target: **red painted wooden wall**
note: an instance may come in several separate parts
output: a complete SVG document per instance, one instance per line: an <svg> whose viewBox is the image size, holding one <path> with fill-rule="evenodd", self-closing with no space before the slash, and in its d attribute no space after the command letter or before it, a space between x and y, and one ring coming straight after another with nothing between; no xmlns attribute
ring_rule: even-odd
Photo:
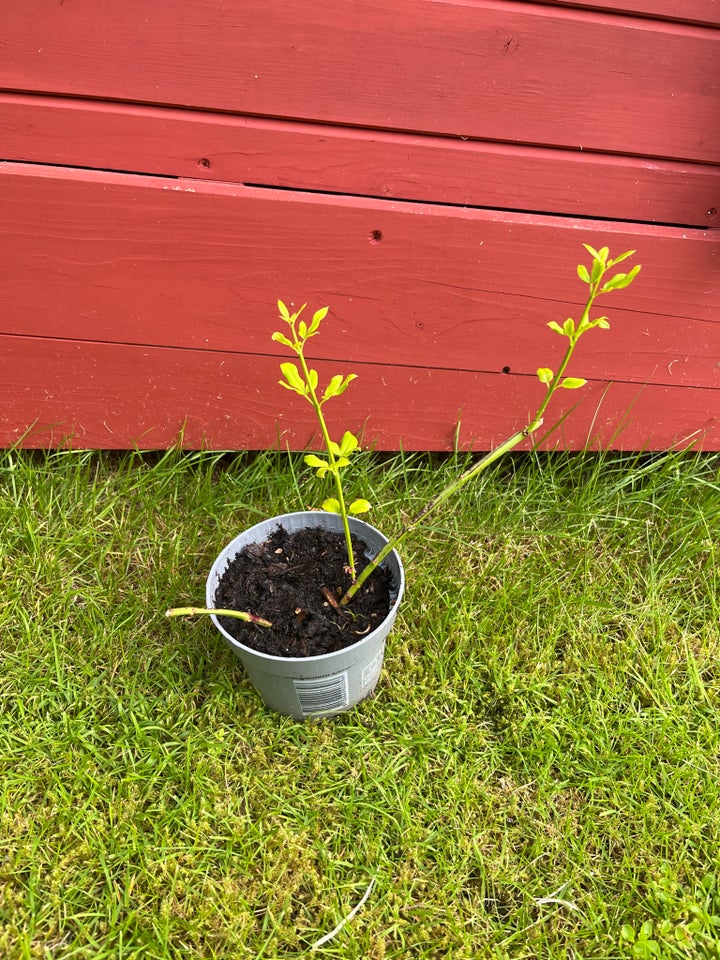
<svg viewBox="0 0 720 960"><path fill-rule="evenodd" d="M545 445L660 449L689 442L720 449L720 0L594 0L542 3L505 0L340 0L320 5L301 0L124 0L0 0L0 444L159 448L183 438L188 447L241 448L308 444L314 429L303 403L275 386L282 350L269 339L277 326L275 300L331 307L323 336L312 343L322 375L353 371L360 377L332 409L337 429L360 429L377 448L450 449L459 423L461 442L484 450L521 425L542 395L534 369L556 363L564 343L545 324L575 314L585 289L574 273L586 242L619 252L636 247L644 269L634 285L604 301L613 329L587 336L572 373L590 379L585 390L564 394L566 419Z"/></svg>

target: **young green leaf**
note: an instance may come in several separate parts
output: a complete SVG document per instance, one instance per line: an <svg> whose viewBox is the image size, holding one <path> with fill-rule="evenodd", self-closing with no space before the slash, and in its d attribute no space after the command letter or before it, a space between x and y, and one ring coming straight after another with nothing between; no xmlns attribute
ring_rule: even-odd
<svg viewBox="0 0 720 960"><path fill-rule="evenodd" d="M278 300L277 303L278 308L281 318L286 321L290 321L290 315L287 307L282 300Z"/></svg>
<svg viewBox="0 0 720 960"><path fill-rule="evenodd" d="M541 383L548 384L552 383L553 377L553 371L549 368L539 368L537 371L537 376Z"/></svg>
<svg viewBox="0 0 720 960"><path fill-rule="evenodd" d="M577 268L577 272L580 279L584 282L588 284L590 283L590 275L587 268L584 264L579 264Z"/></svg>
<svg viewBox="0 0 720 960"><path fill-rule="evenodd" d="M308 372L308 379L309 385L314 392L317 388L318 382L318 374L316 370L310 369ZM310 392L306 388L305 393Z"/></svg>
<svg viewBox="0 0 720 960"><path fill-rule="evenodd" d="M344 393L351 382L355 379L357 379L357 375L351 374L343 378L341 375L337 375L332 378L328 386L324 400L329 398L331 396L339 396ZM333 392L328 394L331 385L333 385Z"/></svg>
<svg viewBox="0 0 720 960"><path fill-rule="evenodd" d="M630 250L607 262L608 268L614 266L619 263L623 261L636 253L636 250Z"/></svg>
<svg viewBox="0 0 720 960"><path fill-rule="evenodd" d="M640 265L636 265L629 273L618 273L602 286L601 293L606 293L615 290L623 289L630 285L641 269Z"/></svg>
<svg viewBox="0 0 720 960"><path fill-rule="evenodd" d="M291 340L290 340L280 332L275 332L272 336L272 340L280 343L292 349L293 349L293 344Z"/></svg>
<svg viewBox="0 0 720 960"><path fill-rule="evenodd" d="M343 383L343 375L334 375L327 385L323 395L323 402L335 396L338 396Z"/></svg>
<svg viewBox="0 0 720 960"><path fill-rule="evenodd" d="M325 316L327 315L329 308L325 307L315 311L308 332L308 337L314 336L318 331L321 323Z"/></svg>
<svg viewBox="0 0 720 960"><path fill-rule="evenodd" d="M303 396L305 395L305 385L297 368L292 362L285 362L280 365L285 381L278 381L281 385Z"/></svg>
<svg viewBox="0 0 720 960"><path fill-rule="evenodd" d="M352 515L356 515L367 512L371 509L371 504L366 499L357 499L351 503L347 511Z"/></svg>
<svg viewBox="0 0 720 960"><path fill-rule="evenodd" d="M308 330L307 325L304 321L300 321L298 328L299 336L301 340L306 339Z"/></svg>
<svg viewBox="0 0 720 960"><path fill-rule="evenodd" d="M607 318L603 316L598 318L590 323L592 327L598 327L601 329L609 329L610 325Z"/></svg>
<svg viewBox="0 0 720 960"><path fill-rule="evenodd" d="M555 321L552 321L546 324L550 329L559 334L564 336L564 331L560 324Z"/></svg>
<svg viewBox="0 0 720 960"><path fill-rule="evenodd" d="M313 468L317 469L317 476L324 477L330 469L330 463L318 457L314 454L309 454L304 457L304 463Z"/></svg>
<svg viewBox="0 0 720 960"><path fill-rule="evenodd" d="M606 282L601 289L601 293L606 293L619 288L622 281L626 278L626 274L622 273L619 273Z"/></svg>
<svg viewBox="0 0 720 960"><path fill-rule="evenodd" d="M338 500L334 498L327 498L322 504L322 509L328 512L337 514L341 514L341 509L340 504Z"/></svg>
<svg viewBox="0 0 720 960"><path fill-rule="evenodd" d="M563 326L563 334L568 337L572 337L575 332L575 323L573 318L567 318Z"/></svg>
<svg viewBox="0 0 720 960"><path fill-rule="evenodd" d="M600 260L600 255L597 250L590 245L583 243L584 248L590 253L594 260Z"/></svg>
<svg viewBox="0 0 720 960"><path fill-rule="evenodd" d="M346 431L341 440L339 452L341 456L346 457L348 456L358 448L359 443L356 437L351 432Z"/></svg>
<svg viewBox="0 0 720 960"><path fill-rule="evenodd" d="M343 394L349 385L353 380L357 379L357 375L353 374L350 374L345 377L341 388L338 395Z"/></svg>
<svg viewBox="0 0 720 960"><path fill-rule="evenodd" d="M585 385L587 381L585 379L573 377L565 377L560 383L560 387L567 389L577 389Z"/></svg>

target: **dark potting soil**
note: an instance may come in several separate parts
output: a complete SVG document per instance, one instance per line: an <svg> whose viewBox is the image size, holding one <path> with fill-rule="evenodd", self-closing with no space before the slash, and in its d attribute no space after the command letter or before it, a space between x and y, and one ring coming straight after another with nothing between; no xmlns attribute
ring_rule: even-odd
<svg viewBox="0 0 720 960"><path fill-rule="evenodd" d="M240 642L260 652L281 657L308 657L336 651L356 643L382 623L389 611L391 575L388 570L378 569L372 574L346 607L338 612L326 598L323 587L338 599L352 583L346 570L347 554L344 536L319 528L305 528L290 535L281 525L267 541L248 546L229 563L216 588L215 607L249 612L272 622L270 628L227 617L218 618L224 629ZM357 572L361 571L369 562L364 553L365 546L357 537L352 539Z"/></svg>

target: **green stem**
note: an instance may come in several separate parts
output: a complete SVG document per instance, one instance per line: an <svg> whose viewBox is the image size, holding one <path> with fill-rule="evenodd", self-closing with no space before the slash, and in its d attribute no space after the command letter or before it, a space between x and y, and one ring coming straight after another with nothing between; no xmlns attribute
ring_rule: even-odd
<svg viewBox="0 0 720 960"><path fill-rule="evenodd" d="M446 487L411 519L400 533L387 543L359 575L357 579L348 589L340 601L341 606L347 605L367 579L392 551L396 549L403 540L421 524L426 517L473 479L525 439L542 425L542 420L536 417L526 428L514 434L497 447L484 456L481 460Z"/></svg>
<svg viewBox="0 0 720 960"><path fill-rule="evenodd" d="M303 345L295 334L296 346L296 351L300 361L304 378L308 388L309 394L307 398L313 407L321 428L330 466L330 471L333 475L338 502L344 530L350 575L353 582L355 582L356 573L352 542L347 510L340 477L332 447L328 429L322 411L322 404L318 399L310 378L309 370L303 352Z"/></svg>
<svg viewBox="0 0 720 960"><path fill-rule="evenodd" d="M590 310L599 293L600 284L604 275L604 270L597 282L590 286L590 292L578 328L570 338L568 347L558 370L549 385L545 396L528 428L532 432L530 428L535 421L542 418L556 390L561 382L579 339L588 328Z"/></svg>
<svg viewBox="0 0 720 960"><path fill-rule="evenodd" d="M574 351L577 340L571 340L558 370L549 384L544 398L530 423L526 429L528 433L532 433L541 425L544 414L556 390L560 384L563 378L568 365Z"/></svg>
<svg viewBox="0 0 720 960"><path fill-rule="evenodd" d="M186 607L184 608L171 608L166 611L166 617L188 616L205 614L235 618L267 628L272 627L272 622L247 612L226 609L208 608Z"/></svg>

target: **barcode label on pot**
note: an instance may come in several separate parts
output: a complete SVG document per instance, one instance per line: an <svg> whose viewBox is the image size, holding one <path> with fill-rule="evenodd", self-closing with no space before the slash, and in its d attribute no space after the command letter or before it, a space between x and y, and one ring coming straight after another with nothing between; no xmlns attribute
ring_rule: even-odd
<svg viewBox="0 0 720 960"><path fill-rule="evenodd" d="M345 709L349 704L348 681L348 675L345 671L334 675L314 680L294 680L293 685L299 701L302 712L306 716L317 713L323 713Z"/></svg>

